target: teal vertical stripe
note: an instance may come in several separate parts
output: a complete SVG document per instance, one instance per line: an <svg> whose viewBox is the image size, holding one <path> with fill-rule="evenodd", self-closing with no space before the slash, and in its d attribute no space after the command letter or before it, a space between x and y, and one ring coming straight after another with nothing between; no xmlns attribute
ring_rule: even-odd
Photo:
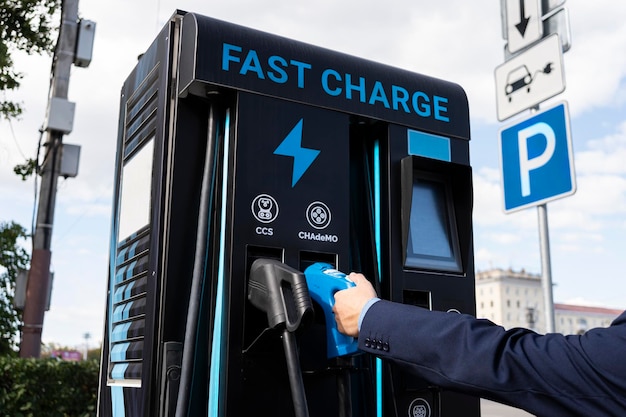
<svg viewBox="0 0 626 417"><path fill-rule="evenodd" d="M120 324L114 326L110 339L111 342L115 342L122 341L128 339L128 331L132 323L131 322L128 322Z"/></svg>
<svg viewBox="0 0 626 417"><path fill-rule="evenodd" d="M380 159L380 145L378 139L374 144L374 215L375 241L377 258L377 262L379 282L380 282L382 275L381 257L382 253L381 236L381 185L380 180L381 176ZM375 359L376 373L376 409L377 417L383 417L383 400L382 396L383 392L382 387L382 360L378 358Z"/></svg>
<svg viewBox="0 0 626 417"><path fill-rule="evenodd" d="M127 343L122 343L114 345L111 351L110 357L112 362L120 362L125 361L127 360L127 356L126 354L130 344L129 342L125 342Z"/></svg>
<svg viewBox="0 0 626 417"><path fill-rule="evenodd" d="M111 393L112 411L112 417L125 417L124 397L123 388L122 386L111 386L110 389Z"/></svg>
<svg viewBox="0 0 626 417"><path fill-rule="evenodd" d="M451 158L450 139L446 137L436 135L418 131L407 129L408 149L408 154L419 156L450 162Z"/></svg>
<svg viewBox="0 0 626 417"><path fill-rule="evenodd" d="M123 363L121 364L115 364L112 369L111 373L111 377L116 380L121 380L125 379L125 372L129 365L128 363Z"/></svg>
<svg viewBox="0 0 626 417"><path fill-rule="evenodd" d="M134 270L137 264L137 261L135 260L129 265L126 271L126 275L125 279L131 279L134 273Z"/></svg>
<svg viewBox="0 0 626 417"><path fill-rule="evenodd" d="M375 141L374 148L374 206L375 204L374 210L375 216L374 220L376 253L377 255L378 271L379 281L382 273L380 260L381 258L381 216L380 209L381 211L380 173L380 148L379 141Z"/></svg>
<svg viewBox="0 0 626 417"><path fill-rule="evenodd" d="M128 256L129 258L134 257L136 253L136 249L138 245L139 242L137 241L130 247Z"/></svg>
<svg viewBox="0 0 626 417"><path fill-rule="evenodd" d="M224 324L224 319L226 303L225 284L224 286L225 274L226 243L225 239L226 229L228 180L229 157L230 123L230 111L227 111L225 125L222 180L222 188L221 192L222 198L220 222L220 238L216 296L216 301L214 327L212 342L211 355L209 387L208 412L208 417L218 417L220 414L220 406L223 394L220 390L225 381L224 357L223 353L225 340L224 333L225 329Z"/></svg>

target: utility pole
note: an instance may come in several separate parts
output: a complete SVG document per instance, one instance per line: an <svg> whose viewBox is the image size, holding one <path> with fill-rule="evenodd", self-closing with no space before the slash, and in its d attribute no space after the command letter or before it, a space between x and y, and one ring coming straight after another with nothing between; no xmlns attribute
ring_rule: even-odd
<svg viewBox="0 0 626 417"><path fill-rule="evenodd" d="M51 244L57 186L57 180L61 165L63 130L48 128L45 149L44 168L41 173L41 182L35 232L33 238L33 246L30 271L29 271L23 319L22 337L20 348L20 357L30 357L39 358L41 351L41 338L50 280ZM78 33L78 0L62 0L62 22L57 45L53 58L52 75L48 112L51 112L53 97L66 101L68 94L70 73L73 62Z"/></svg>

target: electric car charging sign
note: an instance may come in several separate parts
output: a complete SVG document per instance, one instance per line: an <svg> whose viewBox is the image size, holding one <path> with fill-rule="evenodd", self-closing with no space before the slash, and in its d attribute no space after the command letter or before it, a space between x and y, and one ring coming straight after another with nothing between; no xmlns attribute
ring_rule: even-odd
<svg viewBox="0 0 626 417"><path fill-rule="evenodd" d="M565 87L565 80L562 59L562 46L558 34L553 34L517 56L507 61L495 69L496 93L497 110L498 120L502 121L510 117L534 106L564 91Z"/></svg>
<svg viewBox="0 0 626 417"><path fill-rule="evenodd" d="M500 153L502 172L502 186L504 194L504 212L510 212L537 205L573 194L576 191L572 143L569 125L569 114L566 102L562 102L511 126L503 128L500 133Z"/></svg>

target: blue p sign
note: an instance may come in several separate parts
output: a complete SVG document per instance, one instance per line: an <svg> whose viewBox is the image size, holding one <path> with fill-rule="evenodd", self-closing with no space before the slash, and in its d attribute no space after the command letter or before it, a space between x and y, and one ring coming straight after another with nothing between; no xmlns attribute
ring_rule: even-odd
<svg viewBox="0 0 626 417"><path fill-rule="evenodd" d="M503 129L500 134L500 151L502 170L502 183L504 194L504 208L506 212L517 210L573 194L575 190L573 155L567 107L565 101L540 113L534 115L512 126Z"/></svg>

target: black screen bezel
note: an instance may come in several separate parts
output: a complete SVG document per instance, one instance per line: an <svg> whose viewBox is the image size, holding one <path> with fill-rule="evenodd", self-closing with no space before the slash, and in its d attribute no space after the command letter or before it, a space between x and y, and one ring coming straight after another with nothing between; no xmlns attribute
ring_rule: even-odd
<svg viewBox="0 0 626 417"><path fill-rule="evenodd" d="M402 174L402 235L403 265L405 270L423 271L437 271L457 273L463 273L463 268L459 232L457 225L457 216L451 179L449 174L439 169L430 170L420 169L413 159L423 159L418 157L409 156L403 159L401 164ZM452 253L451 258L435 257L429 255L409 254L411 247L410 239L411 219L411 212L413 201L413 188L416 180L439 183L443 185L446 214L447 231Z"/></svg>

